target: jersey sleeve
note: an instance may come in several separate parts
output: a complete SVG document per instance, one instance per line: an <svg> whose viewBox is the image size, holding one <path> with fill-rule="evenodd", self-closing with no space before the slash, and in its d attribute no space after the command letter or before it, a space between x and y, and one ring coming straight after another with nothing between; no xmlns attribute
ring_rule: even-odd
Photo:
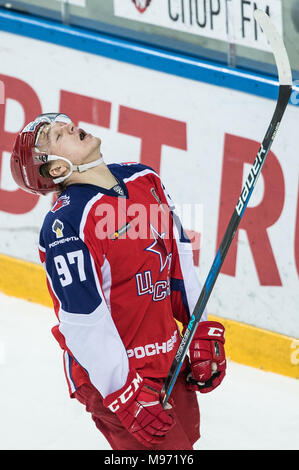
<svg viewBox="0 0 299 470"><path fill-rule="evenodd" d="M176 212L174 203L167 191L163 183L161 181L161 187L171 215L173 229L169 236L172 237L172 259L170 273L170 287L172 308L174 316L184 327L188 324L200 294L202 287L195 269L193 257L192 244L185 232L179 217ZM204 321L208 320L206 308L200 321Z"/></svg>
<svg viewBox="0 0 299 470"><path fill-rule="evenodd" d="M112 318L102 290L103 279L100 272L96 267L96 262L86 245L67 220L51 221L51 227L42 227L39 246L41 261L46 269L48 287L59 322L55 336L60 341L65 343L65 347L74 358L87 372L92 383L104 397L122 387L126 381L129 369L126 351ZM52 237L54 232L57 237Z"/></svg>

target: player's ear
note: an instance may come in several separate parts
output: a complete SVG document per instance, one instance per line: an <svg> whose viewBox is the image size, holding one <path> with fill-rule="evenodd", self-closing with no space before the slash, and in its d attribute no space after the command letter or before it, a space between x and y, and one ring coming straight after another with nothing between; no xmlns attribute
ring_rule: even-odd
<svg viewBox="0 0 299 470"><path fill-rule="evenodd" d="M55 162L48 171L49 171L49 175L54 178L56 178L64 175L65 172L69 170L68 169L66 165L58 162Z"/></svg>

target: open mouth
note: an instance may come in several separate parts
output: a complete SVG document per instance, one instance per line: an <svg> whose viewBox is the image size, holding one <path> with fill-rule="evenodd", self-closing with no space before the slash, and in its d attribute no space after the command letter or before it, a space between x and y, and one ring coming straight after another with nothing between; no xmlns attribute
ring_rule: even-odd
<svg viewBox="0 0 299 470"><path fill-rule="evenodd" d="M84 130L80 129L79 130L79 137L81 141L84 141L88 135Z"/></svg>

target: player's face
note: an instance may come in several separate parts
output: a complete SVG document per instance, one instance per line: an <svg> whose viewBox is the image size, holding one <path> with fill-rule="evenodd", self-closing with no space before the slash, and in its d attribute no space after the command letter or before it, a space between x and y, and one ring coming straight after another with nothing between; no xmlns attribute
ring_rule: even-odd
<svg viewBox="0 0 299 470"><path fill-rule="evenodd" d="M44 152L50 155L56 155L66 158L76 165L87 163L99 158L101 141L99 138L87 133L83 129L76 127L73 123L55 122L51 124L45 124L42 128L36 144L39 151Z"/></svg>

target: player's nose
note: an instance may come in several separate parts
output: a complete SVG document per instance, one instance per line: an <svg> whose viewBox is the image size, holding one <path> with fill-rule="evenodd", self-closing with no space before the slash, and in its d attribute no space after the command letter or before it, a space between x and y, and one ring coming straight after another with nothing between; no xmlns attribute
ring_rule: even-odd
<svg viewBox="0 0 299 470"><path fill-rule="evenodd" d="M65 129L67 133L72 134L74 134L76 131L76 127L73 122L69 123L64 125L64 129Z"/></svg>

